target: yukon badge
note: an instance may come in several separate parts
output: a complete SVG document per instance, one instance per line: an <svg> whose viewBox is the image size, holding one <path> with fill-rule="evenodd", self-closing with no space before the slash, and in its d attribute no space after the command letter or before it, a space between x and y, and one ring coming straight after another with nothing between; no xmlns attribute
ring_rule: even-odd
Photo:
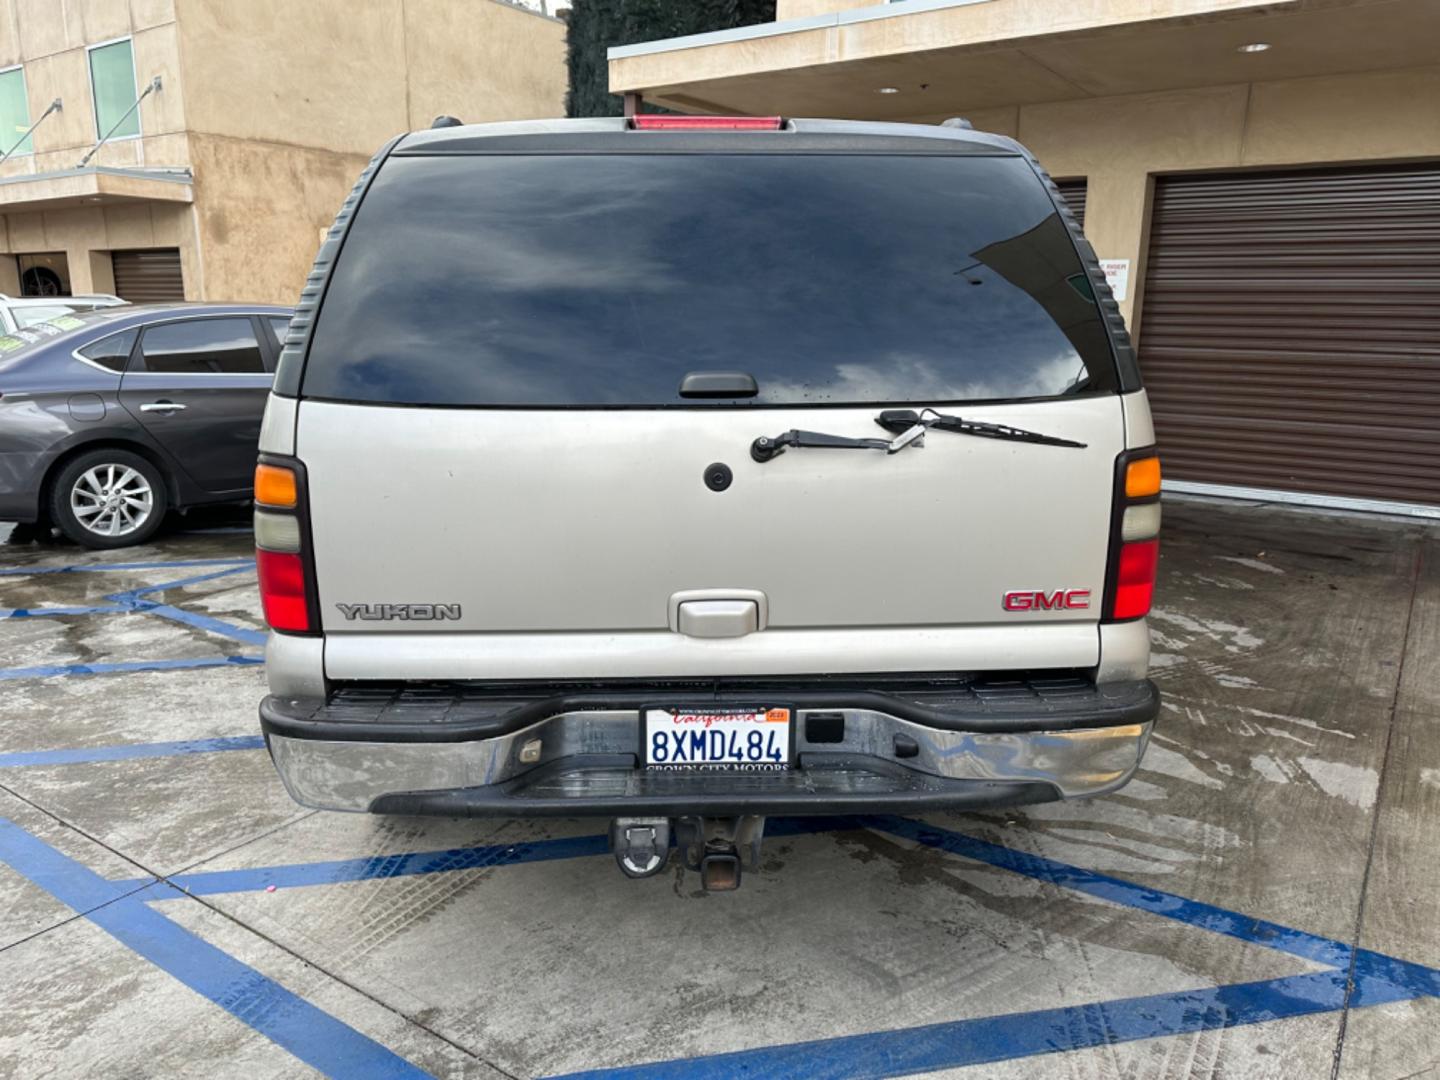
<svg viewBox="0 0 1440 1080"><path fill-rule="evenodd" d="M1003 610L1009 612L1074 609L1082 609L1090 607L1090 589L1059 589L1048 592L1041 590L1015 590L1004 593L1002 601Z"/></svg>
<svg viewBox="0 0 1440 1080"><path fill-rule="evenodd" d="M337 603L336 606L346 619L353 621L357 619L370 621L389 620L424 621L457 620L461 619L461 604L349 604Z"/></svg>

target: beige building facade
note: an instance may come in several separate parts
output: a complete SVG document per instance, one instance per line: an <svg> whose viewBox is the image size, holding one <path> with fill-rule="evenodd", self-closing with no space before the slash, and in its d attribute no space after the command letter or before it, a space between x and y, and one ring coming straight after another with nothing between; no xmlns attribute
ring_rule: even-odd
<svg viewBox="0 0 1440 1080"><path fill-rule="evenodd" d="M1440 514L1440 4L1433 0L1063 0L779 0L776 24L610 50L610 89L684 111L815 116L936 123L953 116L1022 141L1079 204L1087 238L1124 280L1121 304L1136 340L1175 487L1276 492L1298 499Z"/></svg>
<svg viewBox="0 0 1440 1080"><path fill-rule="evenodd" d="M563 22L493 0L0 0L0 152L16 148L0 165L0 291L118 292L123 298L294 302L322 235L369 156L395 134L427 126L437 114L453 114L468 122L555 116L562 112L566 83ZM93 154L94 145L112 128L115 133Z"/></svg>

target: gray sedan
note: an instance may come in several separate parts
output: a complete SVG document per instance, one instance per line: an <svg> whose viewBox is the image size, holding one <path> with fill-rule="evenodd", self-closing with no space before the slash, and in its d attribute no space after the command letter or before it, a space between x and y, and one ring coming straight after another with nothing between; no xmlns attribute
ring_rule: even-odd
<svg viewBox="0 0 1440 1080"><path fill-rule="evenodd" d="M186 304L114 307L63 316L0 336L0 521L50 522L78 543L94 548L114 548L144 542L160 525L167 510L249 499L260 423L290 309L263 305Z"/></svg>

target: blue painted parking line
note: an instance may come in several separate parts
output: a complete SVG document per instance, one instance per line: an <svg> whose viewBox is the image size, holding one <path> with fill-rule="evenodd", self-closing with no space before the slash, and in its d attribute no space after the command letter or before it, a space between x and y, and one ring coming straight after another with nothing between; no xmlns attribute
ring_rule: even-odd
<svg viewBox="0 0 1440 1080"><path fill-rule="evenodd" d="M264 646L267 636L264 630L240 625L206 614L144 598L152 595L210 581L254 569L254 559L225 559L221 560L184 560L171 563L94 564L39 568L45 572L70 572L149 568L159 566L192 566L221 567L181 578L121 591L105 596L109 604L45 607L22 609L0 609L0 618L16 618L132 614L150 615L224 637L245 645ZM0 680L191 669L263 663L263 656L229 656L198 659L136 661L46 665L18 668L0 669ZM16 574L28 572L17 568L7 568L0 573Z"/></svg>
<svg viewBox="0 0 1440 1080"><path fill-rule="evenodd" d="M144 600L140 597L209 581L243 572L253 567L253 563L247 562L215 571L111 594L105 597L110 603L102 605L60 606L23 609L0 609L0 618L139 613L150 614L195 626L199 628L251 644L263 644L266 638L263 632L169 605Z"/></svg>
<svg viewBox="0 0 1440 1080"><path fill-rule="evenodd" d="M144 901L169 889L161 884L132 895L8 821L0 818L0 860L139 955L327 1077L405 1080L430 1076L411 1063L169 919Z"/></svg>
<svg viewBox="0 0 1440 1080"><path fill-rule="evenodd" d="M0 860L77 912L82 914L132 893L138 888L154 884L155 878L147 878L138 883L132 881L118 882L107 879L59 852L20 826L0 817Z"/></svg>
<svg viewBox="0 0 1440 1080"><path fill-rule="evenodd" d="M270 887L291 888L420 875L607 854L609 841L605 834L543 840L310 863L288 864L257 868L180 874L168 880L179 890L194 896L266 890Z"/></svg>
<svg viewBox="0 0 1440 1080"><path fill-rule="evenodd" d="M782 1045L672 1061L566 1074L564 1080L631 1077L635 1080L691 1080L720 1077L763 1077L767 1080L849 1080L896 1077L1098 1047L1138 1040L1240 1026L1340 1010L1345 998L1345 975L1340 972L1325 972L1229 986L941 1023L918 1027ZM1412 996L1387 984L1375 986L1377 1000L1396 1001Z"/></svg>
<svg viewBox="0 0 1440 1080"><path fill-rule="evenodd" d="M130 607L112 604L89 606L60 606L17 609L0 609L0 618L16 618L70 616L125 613L132 610Z"/></svg>
<svg viewBox="0 0 1440 1080"><path fill-rule="evenodd" d="M260 665L264 663L264 656L233 655L229 656L178 659L58 665L46 665L23 668L0 669L0 680L60 676L93 675L153 671L196 669L230 666Z"/></svg>
<svg viewBox="0 0 1440 1080"><path fill-rule="evenodd" d="M1136 997L1070 1007L988 1017L569 1074L563 1079L624 1077L636 1080L689 1080L700 1077L763 1077L781 1080L894 1077L1244 1025L1440 995L1440 971L1188 899L908 819L893 817L836 819L835 827L867 827L1115 903L1327 965L1328 971L1207 989Z"/></svg>
<svg viewBox="0 0 1440 1080"><path fill-rule="evenodd" d="M778 836L834 830L868 828L1134 909L1327 965L1328 970L1221 987L1142 996L1069 1007L987 1017L578 1073L579 1077L691 1078L706 1077L844 1078L897 1076L1338 1011L1346 1006L1361 1007L1440 994L1440 971L1348 946L1343 943L909 819L875 816L774 820L766 832ZM222 871L202 871L175 877L171 884L193 896L314 886L605 854L607 837L593 836ZM117 882L124 889L144 881Z"/></svg>
<svg viewBox="0 0 1440 1080"><path fill-rule="evenodd" d="M240 626L212 616L191 611L171 605L146 605L137 609L147 614L177 622L211 633L227 637L246 644L263 646L266 642L267 632Z"/></svg>
<svg viewBox="0 0 1440 1080"><path fill-rule="evenodd" d="M608 836L599 834L348 859L220 871L202 871L174 876L170 882L190 895L208 895L323 885L601 855L609 852ZM848 826L835 824L832 818L808 818L804 819L777 819L767 824L767 835L774 837L831 831Z"/></svg>
<svg viewBox="0 0 1440 1080"><path fill-rule="evenodd" d="M1374 991L1377 983L1387 983L1407 989L1412 997L1440 997L1440 970L1364 949L1356 949L1355 962L1351 976L1357 984L1351 1002L1354 1007L1363 1007L1390 999L1372 999L1371 995Z"/></svg>
<svg viewBox="0 0 1440 1080"><path fill-rule="evenodd" d="M1349 964L1350 948L1342 943L1129 882L898 816L856 819L863 825L953 854L1203 929L1328 965L1340 967Z"/></svg>
<svg viewBox="0 0 1440 1080"><path fill-rule="evenodd" d="M242 572L254 567L253 560L242 564L204 573L109 594L106 598L121 604L137 601L139 597L154 593L166 591L212 580Z"/></svg>
<svg viewBox="0 0 1440 1080"><path fill-rule="evenodd" d="M47 607L26 609L0 609L0 618L21 618L124 614L146 614L182 623L248 644L265 645L267 635L264 631L242 626L208 615L169 605L140 601L102 606Z"/></svg>
<svg viewBox="0 0 1440 1080"><path fill-rule="evenodd" d="M264 645L267 636L264 631L242 626L205 614L190 611L174 605L157 603L140 599L145 596L214 580L253 569L253 562L112 594L105 598L121 605L126 610L155 616L184 624L249 644Z"/></svg>
<svg viewBox="0 0 1440 1080"><path fill-rule="evenodd" d="M30 567L0 567L0 576L22 576L76 573L93 573L157 569L190 566L225 566L254 565L253 557L239 558L223 558L157 561L126 563L106 563L102 562Z"/></svg>
<svg viewBox="0 0 1440 1080"><path fill-rule="evenodd" d="M0 769L164 757L188 754L260 749L264 747L263 735L246 735L151 743L114 745L84 748L14 752L0 754Z"/></svg>

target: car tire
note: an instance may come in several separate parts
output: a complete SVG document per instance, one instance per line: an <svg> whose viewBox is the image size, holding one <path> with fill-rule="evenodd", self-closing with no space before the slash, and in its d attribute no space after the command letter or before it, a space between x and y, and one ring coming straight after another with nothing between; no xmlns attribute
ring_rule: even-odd
<svg viewBox="0 0 1440 1080"><path fill-rule="evenodd" d="M92 549L111 549L143 543L156 533L170 505L165 482L158 469L145 458L126 450L105 448L85 452L68 463L57 475L50 491L49 506L51 519L70 540Z"/></svg>

